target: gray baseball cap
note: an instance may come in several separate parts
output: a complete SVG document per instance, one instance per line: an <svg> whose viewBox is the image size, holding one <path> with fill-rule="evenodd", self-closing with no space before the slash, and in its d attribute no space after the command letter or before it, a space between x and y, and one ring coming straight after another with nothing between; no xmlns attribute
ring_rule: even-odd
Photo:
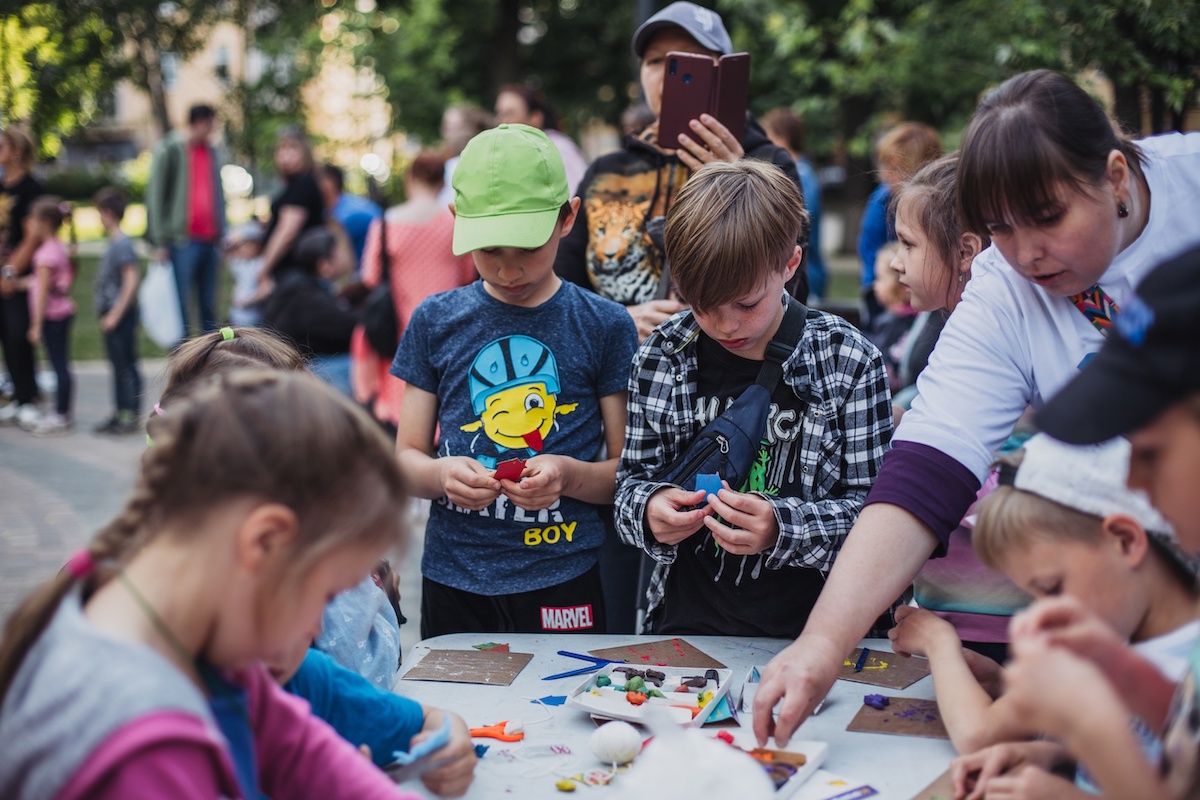
<svg viewBox="0 0 1200 800"><path fill-rule="evenodd" d="M714 11L684 0L680 0L667 6L652 16L639 26L633 37L632 44L633 53L640 60L648 43L655 33L666 28L675 27L681 28L704 47L722 55L732 52L732 42L720 16Z"/></svg>

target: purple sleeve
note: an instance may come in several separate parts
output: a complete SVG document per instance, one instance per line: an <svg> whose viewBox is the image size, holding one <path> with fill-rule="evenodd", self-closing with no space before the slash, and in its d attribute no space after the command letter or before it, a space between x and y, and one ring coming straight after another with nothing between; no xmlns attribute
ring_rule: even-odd
<svg viewBox="0 0 1200 800"><path fill-rule="evenodd" d="M980 484L972 472L953 458L930 446L904 440L894 441L891 449L884 459L882 469L864 504L887 503L901 507L919 519L939 539L934 557L943 557L951 533L957 528L976 497Z"/></svg>

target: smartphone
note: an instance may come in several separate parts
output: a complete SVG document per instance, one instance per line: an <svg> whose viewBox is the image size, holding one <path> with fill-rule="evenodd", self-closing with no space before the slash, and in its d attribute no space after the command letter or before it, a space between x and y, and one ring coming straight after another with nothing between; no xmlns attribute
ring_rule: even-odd
<svg viewBox="0 0 1200 800"><path fill-rule="evenodd" d="M658 141L661 147L677 148L678 136L685 133L696 139L688 124L705 112L712 115L728 128L739 143L744 135L749 73L749 55L745 53L727 54L716 61L705 55L671 51L666 56L662 101L659 124Z"/></svg>

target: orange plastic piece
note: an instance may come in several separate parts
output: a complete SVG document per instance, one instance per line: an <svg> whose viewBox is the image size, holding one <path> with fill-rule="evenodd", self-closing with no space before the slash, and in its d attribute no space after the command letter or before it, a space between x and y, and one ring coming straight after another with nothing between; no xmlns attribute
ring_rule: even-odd
<svg viewBox="0 0 1200 800"><path fill-rule="evenodd" d="M505 727L508 721L502 721L491 726L471 728L469 732L472 737L477 738L491 738L507 742L514 742L523 740L525 734L522 732L513 734L505 733Z"/></svg>

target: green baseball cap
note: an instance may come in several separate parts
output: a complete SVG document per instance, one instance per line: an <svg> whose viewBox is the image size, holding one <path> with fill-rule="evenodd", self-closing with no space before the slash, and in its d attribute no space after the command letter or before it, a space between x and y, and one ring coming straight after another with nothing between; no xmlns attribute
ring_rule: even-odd
<svg viewBox="0 0 1200 800"><path fill-rule="evenodd" d="M498 247L535 248L544 244L551 238L562 205L570 199L570 192L561 156L549 138L539 129L521 124L502 124L473 137L462 152L452 177L455 194L455 221L452 249L456 256L483 248Z"/></svg>

